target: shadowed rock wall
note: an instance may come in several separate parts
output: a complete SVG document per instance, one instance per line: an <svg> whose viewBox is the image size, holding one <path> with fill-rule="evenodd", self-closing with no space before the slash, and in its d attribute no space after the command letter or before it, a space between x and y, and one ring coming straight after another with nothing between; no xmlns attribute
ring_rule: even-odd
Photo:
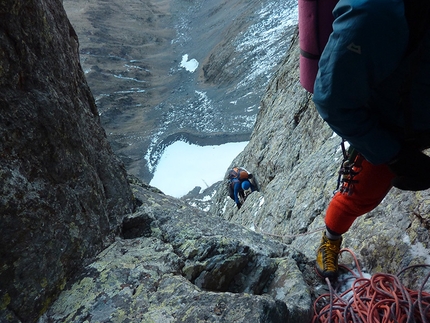
<svg viewBox="0 0 430 323"><path fill-rule="evenodd" d="M80 267L108 244L125 214L133 210L133 199L123 166L113 154L106 140L105 131L101 128L97 110L79 62L77 37L66 16L60 0L30 1L2 0L0 4L0 221L0 321L19 319L23 322L33 322L48 306L63 287L67 279Z"/></svg>

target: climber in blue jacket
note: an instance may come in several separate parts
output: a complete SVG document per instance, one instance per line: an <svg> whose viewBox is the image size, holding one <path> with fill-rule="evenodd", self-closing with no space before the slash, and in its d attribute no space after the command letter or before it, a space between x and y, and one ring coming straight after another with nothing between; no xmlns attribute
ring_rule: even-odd
<svg viewBox="0 0 430 323"><path fill-rule="evenodd" d="M230 194L229 192L230 197L234 200L238 208L239 209L240 209L243 203L243 201L245 197L245 192L249 190L253 190L252 186L249 180L248 179L242 180L237 178L233 178L230 182Z"/></svg>
<svg viewBox="0 0 430 323"><path fill-rule="evenodd" d="M430 146L430 34L427 23L418 31L423 33L417 46L411 46L411 39L416 39L417 29L413 30L405 15L405 10L413 10L408 3L414 3L409 0L340 0L333 11L334 16L333 31L324 50L319 63L319 71L315 82L313 99L320 115L337 134L348 142L358 152L354 177L354 190L336 193L329 205L325 217L326 229L317 252L316 267L319 274L324 277L336 277L338 270L338 256L343 234L347 232L356 218L372 210L381 202L393 185L401 189L416 191L430 188L430 158L421 151ZM427 14L427 8L422 9Z"/></svg>

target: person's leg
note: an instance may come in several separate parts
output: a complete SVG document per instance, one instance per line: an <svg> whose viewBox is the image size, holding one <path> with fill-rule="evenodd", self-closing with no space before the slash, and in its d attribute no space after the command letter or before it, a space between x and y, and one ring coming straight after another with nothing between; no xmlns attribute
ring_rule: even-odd
<svg viewBox="0 0 430 323"><path fill-rule="evenodd" d="M325 222L326 226L326 230L323 235L320 246L317 252L316 269L321 276L330 278L337 276L338 268L338 256L342 239L341 235L348 231L356 218L372 210L379 205L382 200L392 187L391 181L395 176L386 165L374 165L364 160L362 163L362 170L353 178L356 182L352 189L352 194L337 192L331 201L326 212Z"/></svg>
<svg viewBox="0 0 430 323"><path fill-rule="evenodd" d="M391 181L395 176L386 164L380 165L374 165L364 160L362 164L362 169L354 178L357 182L353 188L352 194L350 195L337 192L331 201L326 212L325 222L329 231L341 235L346 232L354 222L356 218L369 212L379 205L392 187Z"/></svg>

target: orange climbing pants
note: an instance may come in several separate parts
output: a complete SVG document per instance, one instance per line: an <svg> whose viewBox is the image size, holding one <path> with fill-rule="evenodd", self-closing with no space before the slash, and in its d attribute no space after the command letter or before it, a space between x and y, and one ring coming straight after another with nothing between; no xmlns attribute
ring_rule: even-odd
<svg viewBox="0 0 430 323"><path fill-rule="evenodd" d="M328 229L333 232L340 235L348 231L356 218L374 209L384 198L392 187L391 182L395 175L390 170L386 164L380 165L374 165L363 159L361 171L353 178L359 182L355 183L351 196L345 193L337 192L331 201L326 212L325 222Z"/></svg>

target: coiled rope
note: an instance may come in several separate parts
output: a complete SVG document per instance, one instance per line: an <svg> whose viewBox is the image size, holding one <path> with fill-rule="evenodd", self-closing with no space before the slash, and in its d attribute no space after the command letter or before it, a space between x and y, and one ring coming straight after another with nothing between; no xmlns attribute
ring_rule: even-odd
<svg viewBox="0 0 430 323"><path fill-rule="evenodd" d="M408 270L419 267L430 267L426 264L409 266L403 269L396 275L381 273L374 274L371 278L366 278L360 268L357 257L350 249L344 248L339 253L348 252L353 257L357 273L344 265L338 265L351 274L353 280L352 287L339 294L332 286L330 281L327 277L326 280L330 292L322 295L317 298L314 303L314 316L311 323L430 323L430 293L424 292L424 288L430 277L430 272L425 277L418 291L411 290L403 285L398 277ZM281 238L291 237L292 238L311 234L322 231L325 227L318 228L312 231L300 234L286 236L267 233L258 228L254 223L256 231L269 236Z"/></svg>
<svg viewBox="0 0 430 323"><path fill-rule="evenodd" d="M424 292L423 289L430 277L430 273L425 277L418 291L412 290L403 286L398 277L408 269L419 267L430 267L430 265L418 265L406 267L396 275L386 274L381 273L375 274L370 278L365 278L361 270L356 257L352 251L348 249L343 249L339 252L348 252L353 256L358 274L352 270L344 266L339 266L350 272L355 280L353 280L352 287L339 294L334 289L328 278L326 281L330 292L322 295L315 300L314 305L314 315L312 323L342 322L363 323L430 323L430 293Z"/></svg>

